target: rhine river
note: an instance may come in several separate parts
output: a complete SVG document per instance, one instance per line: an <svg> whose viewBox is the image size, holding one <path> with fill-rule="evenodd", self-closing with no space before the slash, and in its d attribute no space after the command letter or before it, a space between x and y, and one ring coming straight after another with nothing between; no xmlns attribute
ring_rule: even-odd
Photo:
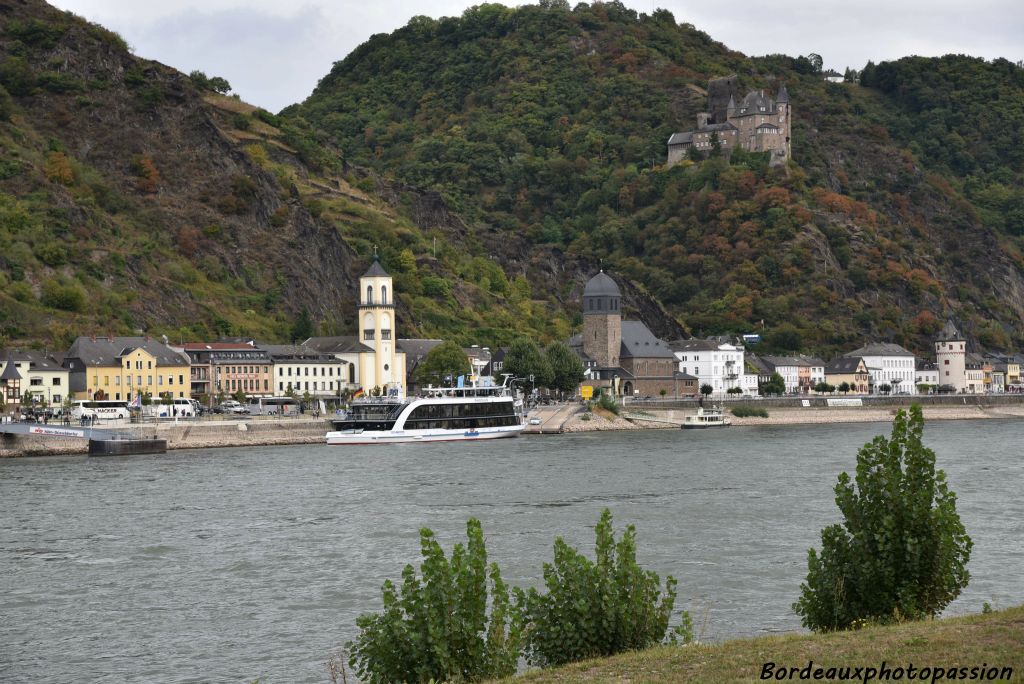
<svg viewBox="0 0 1024 684"><path fill-rule="evenodd" d="M689 609L701 639L712 640L800 630L799 620L790 609L806 571L806 549L820 546L820 529L839 519L831 491L841 470L853 471L858 447L891 428L883 423L816 426L736 427L721 432L668 430L520 438L487 443L354 447L305 446L172 452L162 456L37 458L0 461L0 682L325 682L327 656L356 634L355 616L380 608L380 584L418 558L418 528L428 526L438 534L448 554L453 541L465 540L465 520L481 519L490 555L511 585L536 586L558 535L593 557L593 528L604 506L612 509L617 535L628 522L638 526L638 558L645 567L679 578L677 609ZM986 601L998 608L1024 603L1024 496L1024 420L931 421L924 434L959 497L958 510L975 544L969 567L972 583L946 613L979 612Z"/></svg>

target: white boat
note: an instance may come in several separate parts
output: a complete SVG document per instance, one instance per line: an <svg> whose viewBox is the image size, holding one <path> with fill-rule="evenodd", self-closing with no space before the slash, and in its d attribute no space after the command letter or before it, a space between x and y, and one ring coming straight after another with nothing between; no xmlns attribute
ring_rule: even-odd
<svg viewBox="0 0 1024 684"><path fill-rule="evenodd" d="M686 416L681 427L684 429L695 429L725 427L731 426L731 421L725 417L724 410L720 407L716 407L708 408L698 407L696 415L690 416Z"/></svg>
<svg viewBox="0 0 1024 684"><path fill-rule="evenodd" d="M474 441L518 436L524 428L524 417L521 400L517 400L510 386L475 387L427 388L420 397L396 398L371 398L356 400L344 416L332 420L335 430L327 433L326 442L330 445L387 444L444 441Z"/></svg>

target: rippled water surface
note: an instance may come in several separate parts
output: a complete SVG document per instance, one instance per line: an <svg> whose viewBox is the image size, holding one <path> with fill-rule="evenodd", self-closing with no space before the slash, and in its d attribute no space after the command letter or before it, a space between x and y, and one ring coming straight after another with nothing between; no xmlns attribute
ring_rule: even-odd
<svg viewBox="0 0 1024 684"><path fill-rule="evenodd" d="M355 635L355 616L380 607L379 585L418 557L418 528L431 526L447 548L464 537L466 518L482 519L490 555L513 585L535 585L557 534L592 555L593 527L603 507L611 507L617 526L637 525L641 564L680 579L680 608L689 609L705 640L800 629L791 607L806 569L806 553L823 526L837 520L832 491L838 472L853 469L857 448L889 425L852 425L732 428L723 432L661 431L523 438L486 443L355 447L307 446L173 452L166 455L116 458L43 458L0 461L0 682L327 682L324 662L335 648ZM969 587L948 613L978 612L985 600L1000 608L1024 602L1024 513L1021 421L930 422L925 436L959 496L958 509L975 543Z"/></svg>

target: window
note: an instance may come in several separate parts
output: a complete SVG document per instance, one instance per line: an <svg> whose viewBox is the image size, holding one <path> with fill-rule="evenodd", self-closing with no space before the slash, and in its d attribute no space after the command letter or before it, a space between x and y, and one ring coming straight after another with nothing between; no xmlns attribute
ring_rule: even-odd
<svg viewBox="0 0 1024 684"><path fill-rule="evenodd" d="M391 330L387 329L389 330L382 330L381 333L381 339L384 340L390 340L391 338Z"/></svg>
<svg viewBox="0 0 1024 684"><path fill-rule="evenodd" d="M370 329L366 329L365 331L364 329L364 340L370 341L374 340L374 330Z"/></svg>
<svg viewBox="0 0 1024 684"><path fill-rule="evenodd" d="M382 285L381 290L381 303L383 304L387 304L387 287Z"/></svg>
<svg viewBox="0 0 1024 684"><path fill-rule="evenodd" d="M126 378L126 384L129 386L133 385L132 384L132 376L130 375L129 374Z"/></svg>
<svg viewBox="0 0 1024 684"><path fill-rule="evenodd" d="M115 376L114 381L115 379L115 386L120 386L121 382L120 383L121 377L119 376Z"/></svg>
<svg viewBox="0 0 1024 684"><path fill-rule="evenodd" d="M152 361L147 361L147 369L152 369Z"/></svg>
<svg viewBox="0 0 1024 684"><path fill-rule="evenodd" d="M366 304L373 304L373 290L372 286L367 286L366 299Z"/></svg>
<svg viewBox="0 0 1024 684"><path fill-rule="evenodd" d="M131 366L130 361L126 361L125 369L131 369Z"/></svg>
<svg viewBox="0 0 1024 684"><path fill-rule="evenodd" d="M158 386L162 386L164 383L164 376L158 374L157 378L157 382Z"/></svg>
<svg viewBox="0 0 1024 684"><path fill-rule="evenodd" d="M109 386L109 376L104 376L104 386ZM53 384L55 385L59 385L59 379L55 378Z"/></svg>
<svg viewBox="0 0 1024 684"><path fill-rule="evenodd" d="M174 383L174 379L173 375L168 375L168 385L173 385ZM180 383L183 384L183 383L184 382Z"/></svg>

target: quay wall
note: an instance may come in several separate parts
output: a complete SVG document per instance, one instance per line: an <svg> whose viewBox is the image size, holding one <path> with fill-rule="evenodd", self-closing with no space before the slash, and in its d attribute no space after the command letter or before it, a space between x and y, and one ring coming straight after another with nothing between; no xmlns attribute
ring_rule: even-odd
<svg viewBox="0 0 1024 684"><path fill-rule="evenodd" d="M300 444L323 444L325 435L332 427L327 420L295 418L280 420L205 421L133 425L114 425L108 426L128 437L139 439L154 438L167 440L167 449L189 449ZM84 438L3 435L0 439L0 457L84 454L88 453L88 440Z"/></svg>

